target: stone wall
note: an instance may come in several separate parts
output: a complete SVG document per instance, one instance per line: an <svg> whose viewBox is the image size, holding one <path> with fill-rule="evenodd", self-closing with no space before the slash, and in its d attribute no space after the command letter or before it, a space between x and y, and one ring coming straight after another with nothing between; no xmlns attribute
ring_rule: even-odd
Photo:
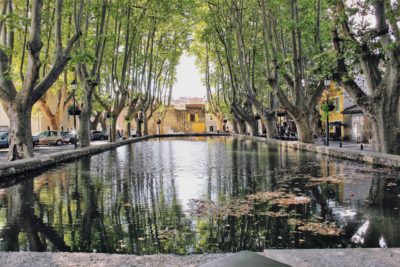
<svg viewBox="0 0 400 267"><path fill-rule="evenodd" d="M374 165L372 166L387 167L396 169L400 169L400 156L398 155L384 154L375 152L354 150L350 149L335 147L330 147L312 144L308 144L295 141L285 141L260 137L245 136L241 135L235 135L239 138L248 139L253 140L297 150L309 151L333 157L345 159L359 162Z"/></svg>

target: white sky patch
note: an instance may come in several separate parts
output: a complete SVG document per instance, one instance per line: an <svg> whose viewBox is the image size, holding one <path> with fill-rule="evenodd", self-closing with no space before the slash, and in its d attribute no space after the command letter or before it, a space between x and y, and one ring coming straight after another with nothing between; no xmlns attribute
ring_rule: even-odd
<svg viewBox="0 0 400 267"><path fill-rule="evenodd" d="M205 97L206 93L206 87L201 83L202 76L199 71L195 64L195 56L190 56L185 53L181 56L179 64L177 67L177 81L174 86L172 96L174 100L181 97Z"/></svg>

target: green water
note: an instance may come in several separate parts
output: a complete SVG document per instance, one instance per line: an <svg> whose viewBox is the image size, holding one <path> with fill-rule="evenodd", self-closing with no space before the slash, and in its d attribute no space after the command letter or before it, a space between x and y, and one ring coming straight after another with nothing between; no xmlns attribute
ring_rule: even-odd
<svg viewBox="0 0 400 267"><path fill-rule="evenodd" d="M0 250L5 251L70 251L141 254L168 253L182 254L247 250L257 251L268 248L398 247L400 243L400 172L378 169L352 162L330 158L312 153L281 149L261 143L228 138L213 138L182 138L154 140L136 143L74 162L64 164L36 175L21 177L20 182L0 189ZM257 199L261 192L274 192L278 196L268 201Z"/></svg>

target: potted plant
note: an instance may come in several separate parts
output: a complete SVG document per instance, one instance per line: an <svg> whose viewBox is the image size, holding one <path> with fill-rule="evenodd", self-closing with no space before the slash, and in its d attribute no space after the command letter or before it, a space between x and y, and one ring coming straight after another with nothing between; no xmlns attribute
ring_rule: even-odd
<svg viewBox="0 0 400 267"><path fill-rule="evenodd" d="M128 123L132 122L131 121L131 119L127 116L125 116L124 120Z"/></svg>
<svg viewBox="0 0 400 267"><path fill-rule="evenodd" d="M277 115L278 117L282 117L286 116L287 112L285 111L287 110L281 109L277 111Z"/></svg>
<svg viewBox="0 0 400 267"><path fill-rule="evenodd" d="M71 104L68 108L68 114L72 116L78 115L78 117L81 113L81 109L80 111L79 107L72 105Z"/></svg>
<svg viewBox="0 0 400 267"><path fill-rule="evenodd" d="M329 101L327 104L326 102L321 105L321 110L325 112L331 112L335 110L335 106L333 102Z"/></svg>

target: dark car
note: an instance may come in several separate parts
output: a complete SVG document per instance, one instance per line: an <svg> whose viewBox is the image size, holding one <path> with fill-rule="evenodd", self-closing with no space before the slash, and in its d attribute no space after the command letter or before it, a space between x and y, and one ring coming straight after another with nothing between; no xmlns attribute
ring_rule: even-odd
<svg viewBox="0 0 400 267"><path fill-rule="evenodd" d="M62 139L63 143L70 144L75 144L76 140L76 139L73 133L69 132L61 132Z"/></svg>
<svg viewBox="0 0 400 267"><path fill-rule="evenodd" d="M9 131L2 131L4 132L0 132L0 148L7 148L9 147L8 132ZM32 140L33 144L34 147L39 144L39 138L35 136L32 136Z"/></svg>
<svg viewBox="0 0 400 267"><path fill-rule="evenodd" d="M108 140L108 135L105 133L101 131L96 130L92 130L91 133L91 140Z"/></svg>

